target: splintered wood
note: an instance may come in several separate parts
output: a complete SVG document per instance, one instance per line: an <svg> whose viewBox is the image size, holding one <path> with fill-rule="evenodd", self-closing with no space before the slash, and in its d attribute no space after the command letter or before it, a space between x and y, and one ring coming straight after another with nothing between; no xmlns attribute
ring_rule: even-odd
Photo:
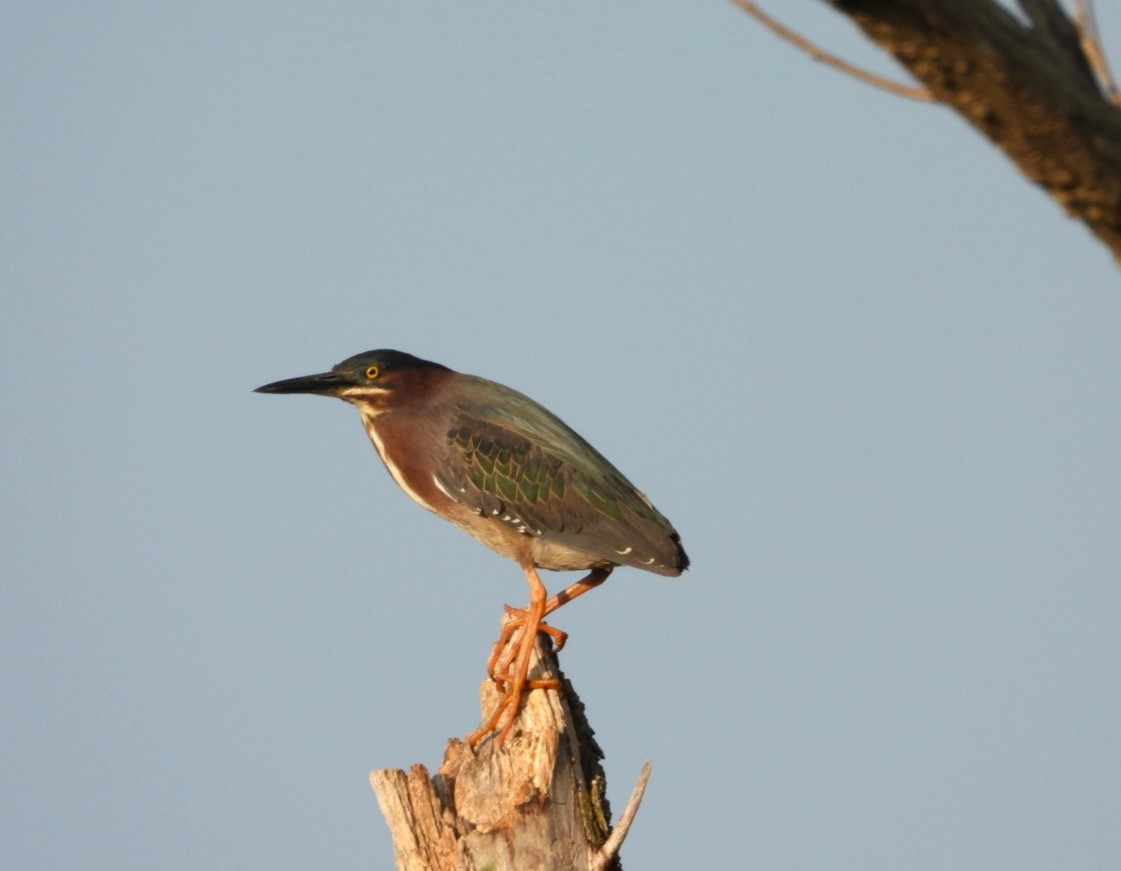
<svg viewBox="0 0 1121 871"><path fill-rule="evenodd" d="M391 832L398 871L571 871L576 868L603 871L619 868L618 851L640 803L649 769L648 762L617 828L612 832L600 752L579 700L558 667L554 653L545 650L539 638L531 668L533 678L560 680L562 691L536 690L529 694L510 737L502 747L489 737L474 750L457 738L449 740L439 772L432 778L424 765L415 764L407 772L388 768L371 772L370 781ZM493 681L487 681L481 687L482 710L487 715L499 699Z"/></svg>

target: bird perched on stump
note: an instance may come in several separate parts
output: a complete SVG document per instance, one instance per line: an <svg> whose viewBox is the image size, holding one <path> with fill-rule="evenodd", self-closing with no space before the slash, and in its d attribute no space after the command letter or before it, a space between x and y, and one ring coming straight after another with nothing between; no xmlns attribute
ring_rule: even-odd
<svg viewBox="0 0 1121 871"><path fill-rule="evenodd" d="M665 576L678 576L690 563L673 526L634 485L589 443L543 406L509 387L395 350L374 350L346 359L327 372L275 382L257 388L257 393L305 393L336 397L354 405L378 454L397 484L415 501L520 565L530 586L530 604L524 609L507 608L508 619L488 663L488 672L504 692L494 712L468 739L472 746L497 728L500 743L510 733L523 695L532 688L556 688L555 682L529 680L527 674L537 632L547 632L559 650L566 635L542 621L560 606L604 582L616 566L631 566ZM589 570L589 574L550 599L537 570Z"/></svg>

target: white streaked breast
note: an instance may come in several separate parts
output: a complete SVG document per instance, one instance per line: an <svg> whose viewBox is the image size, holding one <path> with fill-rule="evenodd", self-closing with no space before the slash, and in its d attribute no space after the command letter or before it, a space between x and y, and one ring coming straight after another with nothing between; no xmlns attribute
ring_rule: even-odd
<svg viewBox="0 0 1121 871"><path fill-rule="evenodd" d="M397 484L414 501L428 510L435 513L435 509L408 485L399 468L387 457L383 443L376 431L372 417L362 414L362 421L365 429L380 458Z"/></svg>

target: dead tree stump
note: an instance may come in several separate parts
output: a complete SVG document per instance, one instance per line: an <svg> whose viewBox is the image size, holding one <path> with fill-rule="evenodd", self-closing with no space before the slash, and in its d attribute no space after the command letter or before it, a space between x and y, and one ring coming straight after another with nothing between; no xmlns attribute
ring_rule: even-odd
<svg viewBox="0 0 1121 871"><path fill-rule="evenodd" d="M539 637L530 673L535 678L560 680L562 691L534 690L529 695L504 746L489 737L474 750L459 739L449 739L439 771L433 778L422 764L414 764L408 771L389 769L371 771L370 780L391 833L398 871L558 871L619 869L618 850L637 811L651 766L647 762L620 822L612 830L601 753L573 687L560 671L555 655ZM489 679L481 686L481 704L485 717L497 702L498 692Z"/></svg>

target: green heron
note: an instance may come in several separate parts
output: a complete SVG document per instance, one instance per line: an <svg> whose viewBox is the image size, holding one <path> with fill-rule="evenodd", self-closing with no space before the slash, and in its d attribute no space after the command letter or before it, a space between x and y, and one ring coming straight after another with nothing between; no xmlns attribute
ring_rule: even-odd
<svg viewBox="0 0 1121 871"><path fill-rule="evenodd" d="M559 607L604 582L616 566L631 566L665 576L678 576L690 563L673 526L623 474L563 421L530 398L506 386L393 350L374 350L351 357L325 373L279 381L257 388L257 392L316 394L341 398L357 408L368 436L396 483L415 501L520 565L530 586L530 604L524 609L506 608L508 618L488 664L488 672L504 692L493 714L468 740L474 745L506 718L497 738L502 742L511 730L524 692L539 687L557 688L554 682L528 680L530 658L538 631L550 635L558 650L567 636L542 621ZM591 572L550 599L537 569Z"/></svg>

